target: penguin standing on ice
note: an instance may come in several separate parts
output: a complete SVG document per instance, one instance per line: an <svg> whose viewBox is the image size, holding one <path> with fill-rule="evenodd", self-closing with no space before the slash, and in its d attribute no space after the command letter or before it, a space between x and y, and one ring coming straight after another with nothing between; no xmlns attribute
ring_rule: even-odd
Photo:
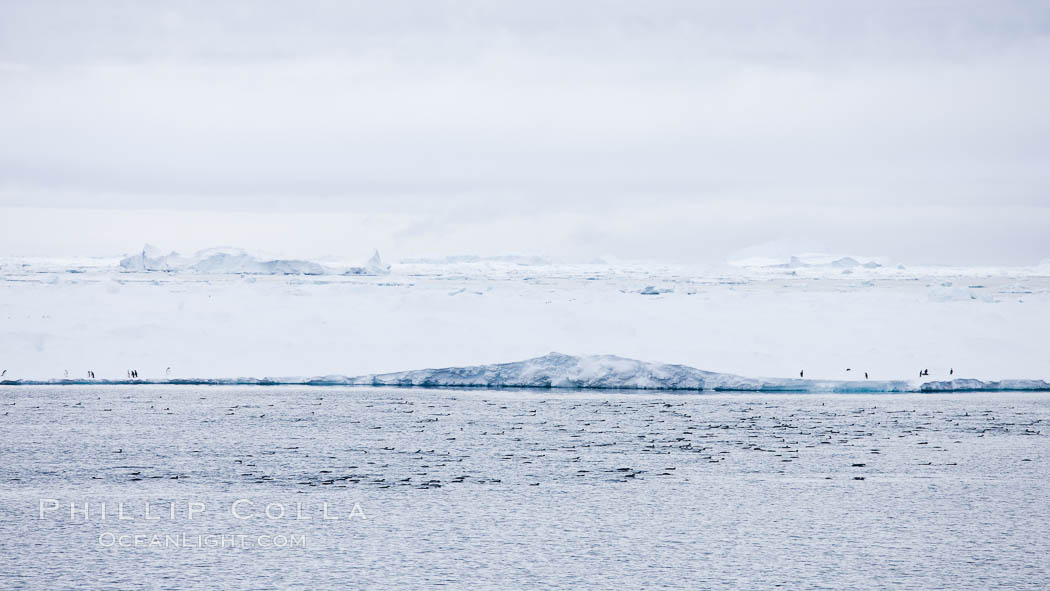
<svg viewBox="0 0 1050 591"><path fill-rule="evenodd" d="M949 375L953 375L954 371L953 368L950 368L950 370Z"/></svg>
<svg viewBox="0 0 1050 591"><path fill-rule="evenodd" d="M801 370L800 373L800 378L803 378L804 376L804 370Z"/></svg>
<svg viewBox="0 0 1050 591"><path fill-rule="evenodd" d="M865 379L868 379L868 372L864 372Z"/></svg>

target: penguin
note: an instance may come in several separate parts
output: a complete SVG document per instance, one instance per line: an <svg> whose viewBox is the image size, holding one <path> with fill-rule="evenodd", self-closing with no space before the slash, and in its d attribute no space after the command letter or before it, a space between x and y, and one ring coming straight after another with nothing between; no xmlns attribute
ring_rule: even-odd
<svg viewBox="0 0 1050 591"><path fill-rule="evenodd" d="M868 372L864 372L864 375L865 379L868 379Z"/></svg>
<svg viewBox="0 0 1050 591"><path fill-rule="evenodd" d="M803 378L804 376L804 370L801 370L800 373L800 378Z"/></svg>
<svg viewBox="0 0 1050 591"><path fill-rule="evenodd" d="M950 370L949 375L953 375L954 371L953 368L950 368Z"/></svg>

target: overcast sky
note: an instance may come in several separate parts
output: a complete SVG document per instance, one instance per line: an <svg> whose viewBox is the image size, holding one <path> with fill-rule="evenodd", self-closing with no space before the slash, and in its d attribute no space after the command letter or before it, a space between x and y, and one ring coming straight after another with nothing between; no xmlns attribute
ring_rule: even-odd
<svg viewBox="0 0 1050 591"><path fill-rule="evenodd" d="M882 255L906 262L1030 264L1050 257L1050 8L1047 2L553 2L56 2L0 2L0 255L116 254L133 251L147 240L178 251L228 244L297 256L363 256L376 246L390 258L469 253L539 253L572 260L606 256L714 263L747 246L773 241L822 246L831 252Z"/></svg>

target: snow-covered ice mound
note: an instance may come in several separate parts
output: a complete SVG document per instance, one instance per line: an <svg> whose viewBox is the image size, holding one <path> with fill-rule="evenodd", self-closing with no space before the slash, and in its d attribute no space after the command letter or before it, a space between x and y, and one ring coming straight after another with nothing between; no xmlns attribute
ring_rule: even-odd
<svg viewBox="0 0 1050 591"><path fill-rule="evenodd" d="M706 371L683 365L655 363L609 355L578 356L551 353L540 357L511 363L415 370L355 377L332 375L309 378L247 378L108 379L0 380L0 385L171 384L178 385L273 385L528 388L612 389L698 391L852 393L1022 391L1050 391L1050 381L1017 379L993 381L970 379L928 382L857 380L827 380L743 377L738 375Z"/></svg>
<svg viewBox="0 0 1050 591"><path fill-rule="evenodd" d="M157 248L147 244L139 253L123 258L119 264L122 270L128 272L189 272L209 274L310 275L344 274L349 275L377 275L389 273L391 267L384 263L377 250L363 266L342 268L330 267L312 261L295 259L271 259L255 256L240 249L228 248L217 248L202 250L190 256L183 256L176 252L165 254Z"/></svg>
<svg viewBox="0 0 1050 591"><path fill-rule="evenodd" d="M505 387L682 390L747 391L901 392L914 390L916 386L904 381L833 381L798 379L752 378L697 369L690 366L647 362L610 355L576 356L559 353L552 353L539 357L517 362L487 365L418 370L368 376L353 380L357 384L438 387Z"/></svg>
<svg viewBox="0 0 1050 591"><path fill-rule="evenodd" d="M778 378L754 378L702 370L688 366L647 362L610 355L576 356L559 353L551 353L540 357L512 363L407 371L354 378L352 383L381 386L467 387L501 388L506 387L553 388L739 391L768 392L834 392L843 393L1038 390L1050 390L1050 382L1039 380L1005 380L999 381L963 380L921 383L902 380L887 381L865 380L825 380Z"/></svg>
<svg viewBox="0 0 1050 591"><path fill-rule="evenodd" d="M608 355L579 357L558 353L551 353L544 356L517 362L487 365L418 370L376 375L366 378L366 382L377 385L423 386L533 387L586 388L639 388L704 390L705 380L713 374L685 366L650 363Z"/></svg>

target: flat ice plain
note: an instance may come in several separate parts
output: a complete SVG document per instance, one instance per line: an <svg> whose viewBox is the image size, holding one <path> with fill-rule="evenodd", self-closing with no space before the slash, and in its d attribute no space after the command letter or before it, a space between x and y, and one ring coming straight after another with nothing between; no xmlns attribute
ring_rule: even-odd
<svg viewBox="0 0 1050 591"><path fill-rule="evenodd" d="M90 369L98 379L122 379L131 368L143 379L305 376L358 376L420 369L503 363L539 357L553 351L574 355L608 354L754 378L792 379L861 380L930 382L952 378L1050 380L1050 264L1011 268L911 267L856 257L807 256L704 267L617 263L559 264L535 257L464 257L385 264L381 261L260 261L229 250L169 260L172 270L145 270L135 261L122 267L120 259L0 259L0 366L7 379L40 380L85 377Z"/></svg>
<svg viewBox="0 0 1050 591"><path fill-rule="evenodd" d="M308 589L330 587L817 589L1046 589L1050 581L1046 525L1050 520L1050 392L899 392L950 379L1044 383L1050 373L1050 265L1021 268L918 268L834 256L700 268L617 263L557 264L534 258L467 258L397 263L263 259L233 250L181 257L152 253L122 266L119 259L0 260L0 365L13 385L0 385L0 554L8 558L0 584L21 588L195 588ZM24 385L34 381L124 380L133 368L143 381L319 376L328 387L116 384ZM714 392L709 385L803 387L804 393ZM260 536L303 536L306 547L261 547ZM199 547L217 535L247 535L249 546ZM599 389L702 384L705 392ZM500 386L516 388L400 388L402 384ZM252 519L235 518L230 507L243 498ZM264 517L270 504L283 508L280 519ZM190 502L202 504L204 514L188 518ZM41 516L42 498L57 507ZM121 502L129 519L113 518ZM324 503L339 520L323 519ZM872 386L897 393L857 392Z"/></svg>

